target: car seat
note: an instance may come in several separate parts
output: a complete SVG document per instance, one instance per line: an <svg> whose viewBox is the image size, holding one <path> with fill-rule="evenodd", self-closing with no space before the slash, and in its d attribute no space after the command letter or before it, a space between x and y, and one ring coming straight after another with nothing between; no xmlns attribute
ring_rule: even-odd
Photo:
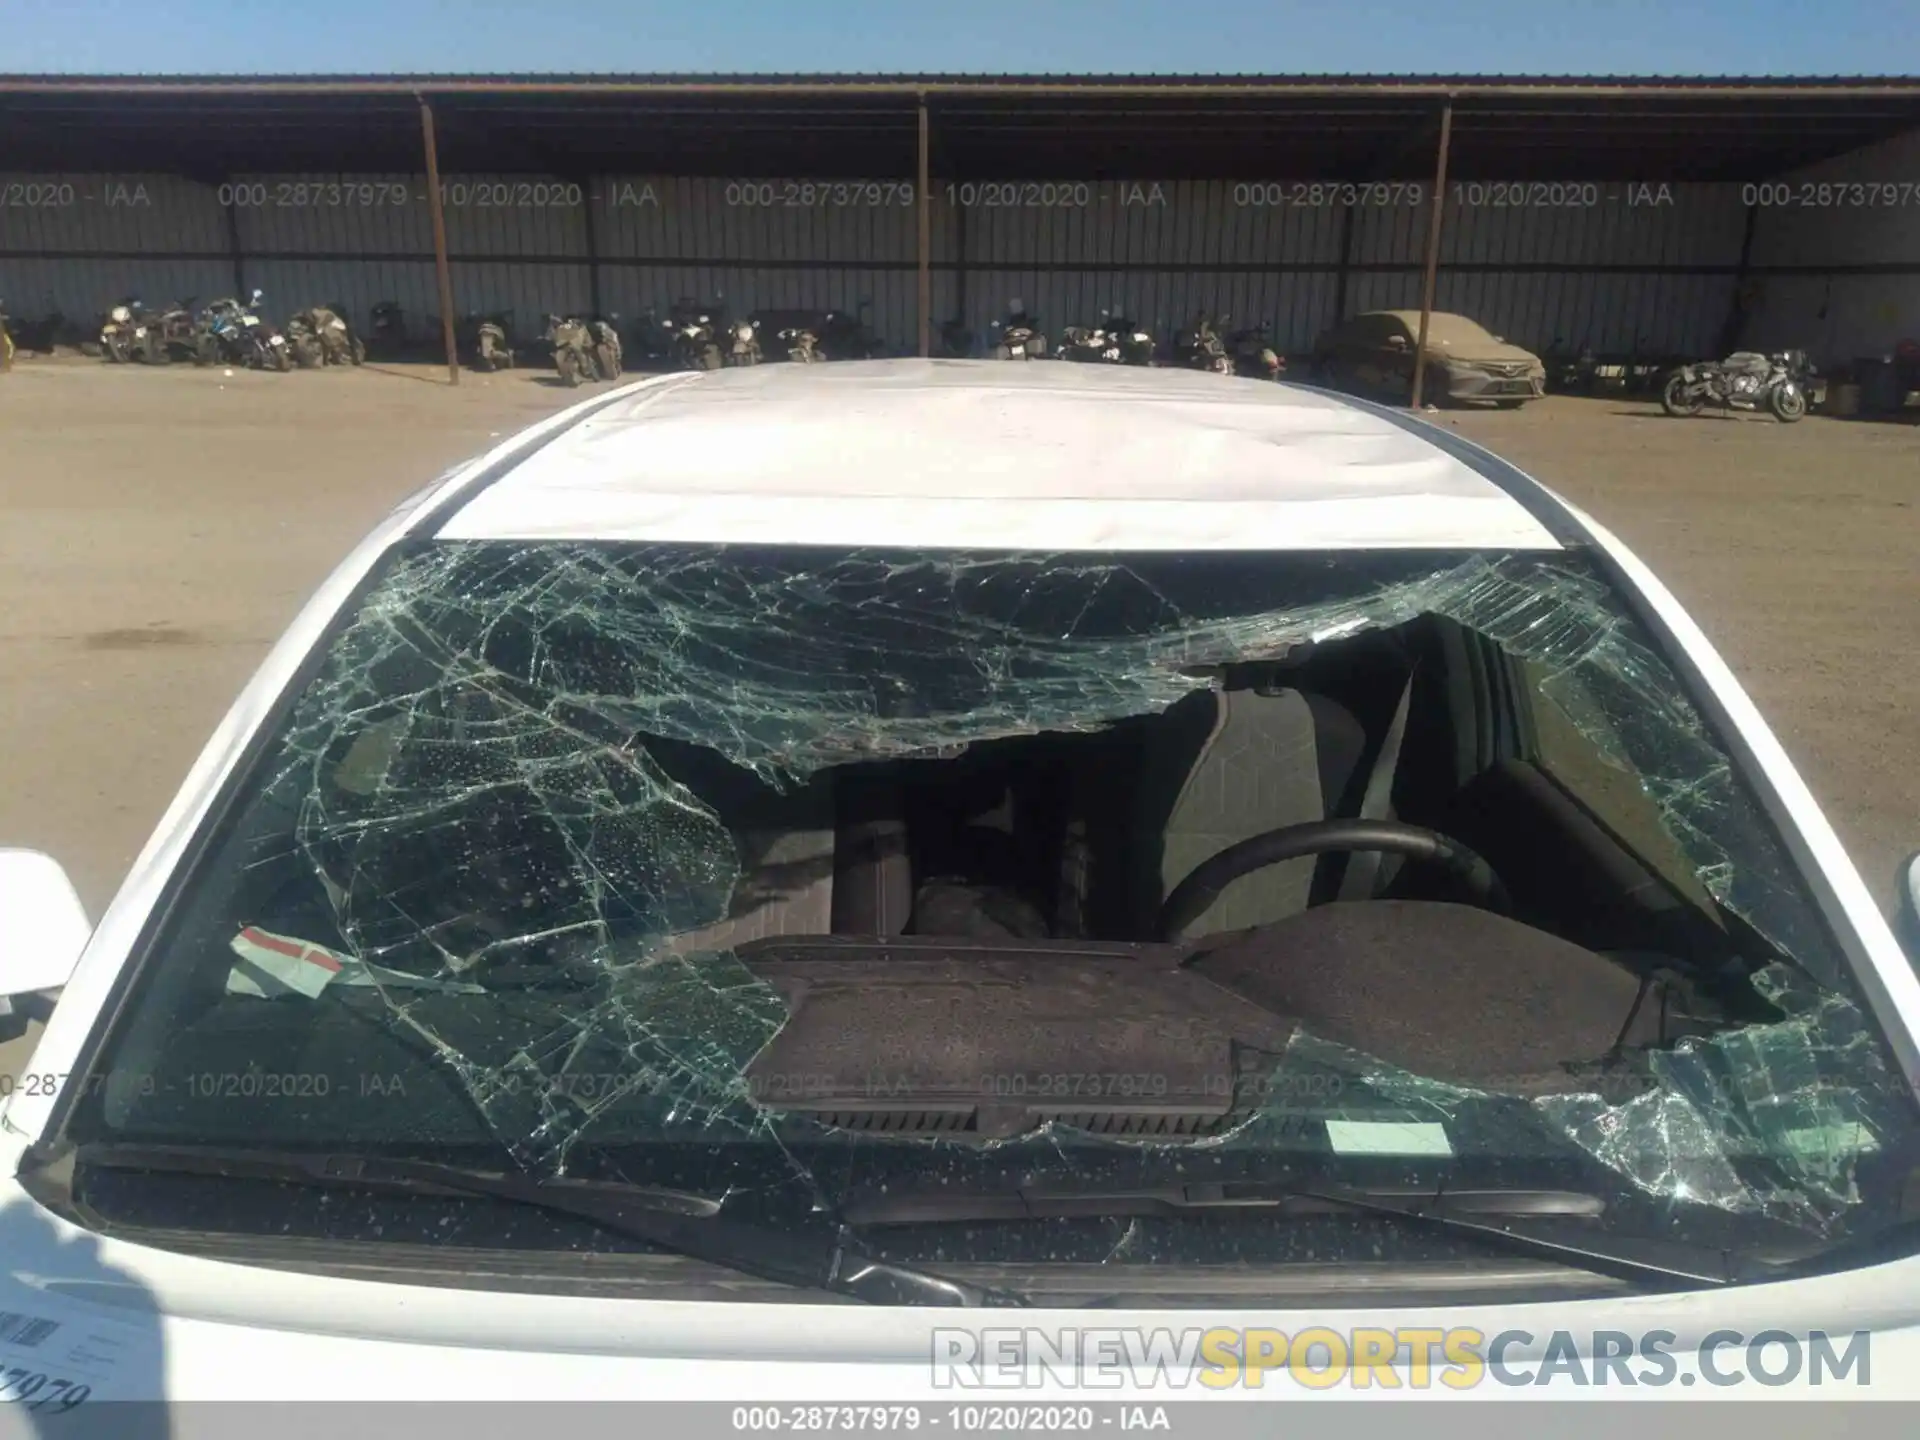
<svg viewBox="0 0 1920 1440"><path fill-rule="evenodd" d="M831 934L835 872L834 796L830 785L817 781L782 794L756 786L746 795L730 795L720 808L734 840L739 866L727 915L700 928L671 935L662 946L667 952L681 954L730 949L767 936Z"/></svg>
<svg viewBox="0 0 1920 1440"><path fill-rule="evenodd" d="M1137 933L1150 936L1160 902L1196 866L1233 844L1270 830L1347 813L1367 742L1364 728L1348 709L1326 697L1291 688L1249 687L1197 692L1164 711L1148 746L1139 793L1133 852L1136 859ZM1306 910L1313 894L1320 857L1305 857L1240 876L1182 930L1183 937L1268 924Z"/></svg>

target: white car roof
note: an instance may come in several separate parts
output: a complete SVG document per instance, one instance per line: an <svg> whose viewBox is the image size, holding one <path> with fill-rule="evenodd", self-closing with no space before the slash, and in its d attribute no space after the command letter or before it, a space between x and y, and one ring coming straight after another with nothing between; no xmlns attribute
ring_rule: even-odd
<svg viewBox="0 0 1920 1440"><path fill-rule="evenodd" d="M1059 550L1560 549L1551 530L1472 463L1472 447L1438 436L1466 460L1385 414L1318 391L1187 370L1078 364L916 359L757 366L653 378L589 406L503 472L451 482L471 494L455 508L435 505L441 538L615 540Z"/></svg>

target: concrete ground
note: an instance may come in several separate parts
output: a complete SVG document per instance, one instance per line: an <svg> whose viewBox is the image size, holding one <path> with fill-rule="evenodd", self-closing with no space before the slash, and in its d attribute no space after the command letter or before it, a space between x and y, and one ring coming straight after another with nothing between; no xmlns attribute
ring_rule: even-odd
<svg viewBox="0 0 1920 1440"><path fill-rule="evenodd" d="M0 844L47 849L65 863L92 914L105 905L205 739L263 653L325 573L390 506L455 462L585 394L526 370L446 384L443 369L404 366L282 374L112 367L91 360L22 358L0 384ZM1793 427L1748 417L1670 421L1655 406L1613 398L1552 397L1517 411L1442 411L1437 418L1511 459L1593 514L1639 552L1695 614L1769 718L1883 904L1897 860L1920 842L1920 427L1811 419Z"/></svg>

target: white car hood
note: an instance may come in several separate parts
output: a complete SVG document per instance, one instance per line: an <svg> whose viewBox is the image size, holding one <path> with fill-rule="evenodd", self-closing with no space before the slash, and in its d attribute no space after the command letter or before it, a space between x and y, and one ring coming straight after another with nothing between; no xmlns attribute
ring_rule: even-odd
<svg viewBox="0 0 1920 1440"><path fill-rule="evenodd" d="M477 495L437 532L444 538L636 540L1059 550L1560 549L1558 541L1520 503L1460 461L1392 422L1317 392L1180 370L939 360L851 362L804 370L784 366L746 367L645 385L596 412Z"/></svg>

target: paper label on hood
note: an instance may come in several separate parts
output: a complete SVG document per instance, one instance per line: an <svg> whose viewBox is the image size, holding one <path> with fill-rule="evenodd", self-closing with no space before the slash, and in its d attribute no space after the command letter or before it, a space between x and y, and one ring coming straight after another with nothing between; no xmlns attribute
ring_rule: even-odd
<svg viewBox="0 0 1920 1440"><path fill-rule="evenodd" d="M9 1278L0 1282L0 1415L27 1422L26 1430L0 1429L0 1435L62 1434L57 1417L101 1399L152 1400L163 1394L162 1353L158 1317L131 1324Z"/></svg>

